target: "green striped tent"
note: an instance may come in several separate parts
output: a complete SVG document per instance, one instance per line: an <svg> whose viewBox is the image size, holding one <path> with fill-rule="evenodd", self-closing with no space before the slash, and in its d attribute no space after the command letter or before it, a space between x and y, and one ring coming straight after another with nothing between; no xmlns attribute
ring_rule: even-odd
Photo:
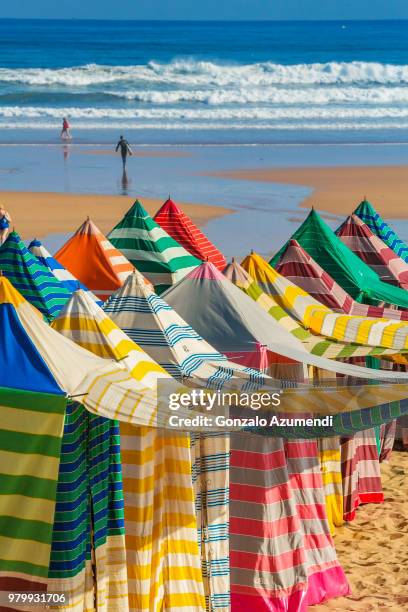
<svg viewBox="0 0 408 612"><path fill-rule="evenodd" d="M72 294L62 282L55 277L26 247L16 232L11 232L7 239L0 248L0 271L26 299L38 309L48 321L52 320L61 310Z"/></svg>
<svg viewBox="0 0 408 612"><path fill-rule="evenodd" d="M110 233L108 237L112 244L124 254L138 270L144 274L154 286L157 293L161 293L181 279L190 271L200 265L201 261L192 255L162 229L150 216L139 201L136 201L123 218Z"/></svg>
<svg viewBox="0 0 408 612"><path fill-rule="evenodd" d="M0 591L45 590L47 585L61 447L67 396L78 392L86 376L102 367L104 362L71 342L49 327L38 312L15 290L4 275L0 280L0 408L1 412L0 433Z"/></svg>

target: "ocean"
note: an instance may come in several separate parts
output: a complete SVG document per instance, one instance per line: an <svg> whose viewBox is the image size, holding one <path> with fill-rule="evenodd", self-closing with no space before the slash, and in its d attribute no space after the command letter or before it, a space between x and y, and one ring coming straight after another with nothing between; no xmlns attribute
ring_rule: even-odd
<svg viewBox="0 0 408 612"><path fill-rule="evenodd" d="M408 142L408 21L324 22L172 22L0 20L0 142L56 141L63 115L69 118L76 142L104 142L111 140L111 131L123 131L137 143L259 143Z"/></svg>

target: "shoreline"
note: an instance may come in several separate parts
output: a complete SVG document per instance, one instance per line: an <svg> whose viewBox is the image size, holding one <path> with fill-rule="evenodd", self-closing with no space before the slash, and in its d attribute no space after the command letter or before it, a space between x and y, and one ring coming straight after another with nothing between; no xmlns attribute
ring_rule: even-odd
<svg viewBox="0 0 408 612"><path fill-rule="evenodd" d="M130 207L137 198L133 196L117 195L99 195L79 193L74 193L19 191L0 191L0 202L9 212L12 218L12 226L19 234L23 240L30 240L36 237L42 239L51 234L71 234L81 225L88 215L104 234L108 233ZM199 227L203 227L210 221L233 213L233 209L203 204L177 202ZM141 196L140 201L152 217L167 199L149 198Z"/></svg>
<svg viewBox="0 0 408 612"><path fill-rule="evenodd" d="M305 187L313 191L299 203L299 208L314 208L336 215L345 216L353 211L362 199L367 198L381 215L390 219L408 219L408 210L406 202L406 194L408 190L408 166L369 165L371 166L338 166L328 167L320 166L285 168L263 168L211 173L207 176L236 180Z"/></svg>

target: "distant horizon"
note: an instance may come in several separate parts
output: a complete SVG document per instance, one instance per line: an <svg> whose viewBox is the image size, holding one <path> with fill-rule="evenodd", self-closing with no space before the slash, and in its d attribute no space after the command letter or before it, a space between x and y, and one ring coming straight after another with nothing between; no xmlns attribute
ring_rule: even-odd
<svg viewBox="0 0 408 612"><path fill-rule="evenodd" d="M331 22L336 23L377 22L403 22L408 21L408 18L356 18L352 19L322 18L296 19L291 18L271 19L218 19L214 18L200 19L191 18L183 19L151 19L143 18L139 19L133 18L124 18L118 19L108 18L87 18L65 17L60 18L52 17L2 17L0 14L0 21L60 21L69 22L73 21L80 22L116 22L147 23L182 23L186 22L191 23L283 23Z"/></svg>

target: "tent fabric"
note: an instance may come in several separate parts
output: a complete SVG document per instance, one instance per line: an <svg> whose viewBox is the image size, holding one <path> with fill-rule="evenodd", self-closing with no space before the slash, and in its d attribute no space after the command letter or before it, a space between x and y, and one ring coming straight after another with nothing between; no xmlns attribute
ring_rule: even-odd
<svg viewBox="0 0 408 612"><path fill-rule="evenodd" d="M354 356L377 356L383 354L390 354L390 350L377 347L371 347L359 345L351 343L342 343L311 332L299 322L288 314L277 302L272 296L264 293L260 287L251 277L246 270L234 260L224 271L224 275L253 299L277 321L293 335L301 341L307 350L313 354L335 359L346 358Z"/></svg>
<svg viewBox="0 0 408 612"><path fill-rule="evenodd" d="M128 275L133 271L134 267L121 252L115 248L92 221L88 218L55 255L55 259L102 301L106 300L115 290L121 286Z"/></svg>
<svg viewBox="0 0 408 612"><path fill-rule="evenodd" d="M337 313L319 302L289 280L281 275L256 253L252 253L244 259L241 265L266 293L271 295L283 308L309 328L312 332L324 335L345 342L356 342L360 344L375 346L380 346L404 350L408 347L408 324L404 321L398 321L354 316Z"/></svg>
<svg viewBox="0 0 408 612"><path fill-rule="evenodd" d="M337 435L329 438L319 438L317 442L318 444L319 454L325 498L327 517L332 535L336 528L343 525L343 492L342 483L341 460L340 439Z"/></svg>
<svg viewBox="0 0 408 612"><path fill-rule="evenodd" d="M136 272L128 278L123 287L112 296L104 306L104 310L121 329L171 375L187 383L190 379L193 384L215 388L221 388L227 384L229 388L240 383L243 388L264 383L264 376L257 371L231 362L208 343L162 298L156 295L152 287L144 283L142 275Z"/></svg>
<svg viewBox="0 0 408 612"><path fill-rule="evenodd" d="M130 610L142 610L161 609L163 605L176 608L180 605L181 581L189 587L184 596L185 604L192 610L202 611L205 607L197 539L197 526L194 508L194 497L191 473L191 454L188 434L148 427L134 427L129 422L120 424L123 481L125 504L126 549L128 569L128 583ZM126 365L128 378L135 379L149 389L154 389L159 379L172 379L147 353L137 345L82 291L77 291L59 317L54 321L53 326L65 335L104 358L114 356ZM112 417L117 415L113 403L109 402Z"/></svg>
<svg viewBox="0 0 408 612"><path fill-rule="evenodd" d="M90 291L86 287L67 270L55 259L38 239L35 239L29 244L28 249L40 262L44 266L66 287L70 294L79 289L86 291ZM100 304L102 303L91 293L91 297Z"/></svg>
<svg viewBox="0 0 408 612"><path fill-rule="evenodd" d="M403 261L408 262L408 247L405 242L401 240L394 230L388 225L380 215L368 201L364 200L359 205L354 212L369 228L373 233L377 236L399 256Z"/></svg>
<svg viewBox="0 0 408 612"><path fill-rule="evenodd" d="M226 264L225 258L222 254L199 229L188 216L184 213L182 209L169 198L163 205L154 217L154 221L183 247L191 254L201 261L209 261L222 271Z"/></svg>
<svg viewBox="0 0 408 612"><path fill-rule="evenodd" d="M269 610L287 610L305 612L307 608L306 604L308 579L305 548L295 501L289 478L283 440L279 438L266 438L252 434L231 434L230 526L229 531L231 566L231 610L262 612Z"/></svg>
<svg viewBox="0 0 408 612"><path fill-rule="evenodd" d="M317 456L317 447L314 441L283 442L283 440L241 433L231 435L231 508L230 512L231 590L232 610L282 610L305 611L308 606L339 595L347 595L350 589L337 559L325 514L323 488Z"/></svg>
<svg viewBox="0 0 408 612"><path fill-rule="evenodd" d="M408 311L385 307L368 305L357 302L302 248L296 240L291 240L275 266L275 270L323 304L334 310L338 310L350 315L377 318L385 318L406 321L408 320Z"/></svg>
<svg viewBox="0 0 408 612"><path fill-rule="evenodd" d="M341 596L346 596L350 594L350 588L344 573L337 559L334 543L330 534L330 528L326 515L324 491L318 456L318 449L316 441L296 440L298 441L285 441L284 446L290 481L293 492L304 541L308 579L307 598L308 605L316 605L328 599Z"/></svg>
<svg viewBox="0 0 408 612"><path fill-rule="evenodd" d="M49 320L56 316L70 297L71 293L56 277L29 252L17 233L13 231L9 235L6 240L0 247L0 269L2 274L8 278L15 288Z"/></svg>
<svg viewBox="0 0 408 612"><path fill-rule="evenodd" d="M380 449L380 463L388 461L393 449L396 432L396 421L395 420L381 426L380 437L381 442Z"/></svg>
<svg viewBox="0 0 408 612"><path fill-rule="evenodd" d="M66 412L61 451L48 583L48 591L66 593L69 600L66 605L58 604L58 610L80 611L94 608L94 600L101 612L125 612L129 611L128 600L125 538L124 529L124 505L122 485L119 427L116 421L95 416L89 413L78 403L68 403Z"/></svg>
<svg viewBox="0 0 408 612"><path fill-rule="evenodd" d="M408 307L408 294L402 289L382 282L374 271L347 247L334 233L313 208L305 221L292 236L336 281L346 291L357 301L373 303L382 302L402 307ZM270 264L274 267L280 258L288 243L287 242L271 260Z"/></svg>
<svg viewBox="0 0 408 612"><path fill-rule="evenodd" d="M200 337L162 298L156 295L151 286L146 285L141 274L135 271L126 281L123 287L114 294L104 305L104 309L116 324L170 374L187 384L218 389L236 387L249 390L264 383L265 379L258 371L231 362ZM211 605L219 609L228 610L229 590L228 551L226 547L228 518L229 439L223 435L193 435L193 471L196 488L196 509L198 518L199 540L202 551L204 579L208 581L208 589Z"/></svg>
<svg viewBox="0 0 408 612"><path fill-rule="evenodd" d="M343 486L343 492L344 508L343 513L345 522L354 520L357 507L361 504L368 503L381 503L384 499L381 484L380 466L374 430L369 429L357 433L351 438L341 439L341 459Z"/></svg>
<svg viewBox="0 0 408 612"><path fill-rule="evenodd" d="M115 227L108 236L114 246L122 252L140 272L144 274L155 287L156 291L160 293L183 277L191 270L198 266L201 262L170 236L151 218L140 202L136 201L123 218Z"/></svg>
<svg viewBox="0 0 408 612"><path fill-rule="evenodd" d="M368 227L357 215L351 214L336 231L336 234L342 241L349 248L377 274L381 280L404 289L408 289L408 264L403 260L377 236Z"/></svg>

